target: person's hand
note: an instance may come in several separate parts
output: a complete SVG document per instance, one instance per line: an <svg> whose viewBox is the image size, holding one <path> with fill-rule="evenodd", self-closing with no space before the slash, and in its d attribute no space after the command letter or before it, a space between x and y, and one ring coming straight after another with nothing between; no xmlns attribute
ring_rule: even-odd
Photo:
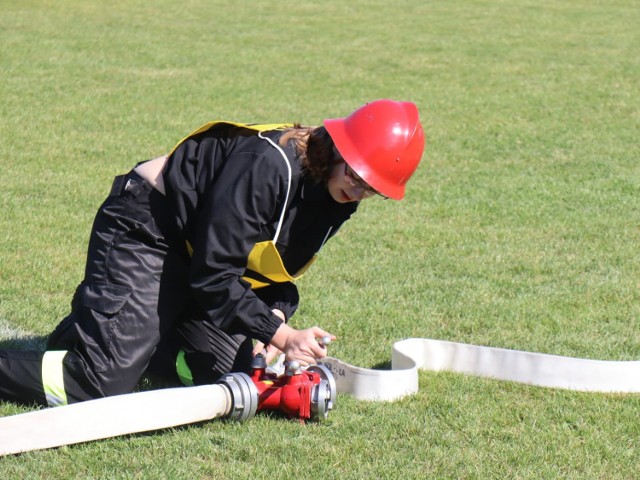
<svg viewBox="0 0 640 480"><path fill-rule="evenodd" d="M297 330L283 323L278 329L271 340L271 344L283 352L287 361L296 360L303 366L315 364L317 360L325 357L327 352L326 347L318 342L318 338L329 337L332 341L337 338L328 332L316 326L302 330Z"/></svg>

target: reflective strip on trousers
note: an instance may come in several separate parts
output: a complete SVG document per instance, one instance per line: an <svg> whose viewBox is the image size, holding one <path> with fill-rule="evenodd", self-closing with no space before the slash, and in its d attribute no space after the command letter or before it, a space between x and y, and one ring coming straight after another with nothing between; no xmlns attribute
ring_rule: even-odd
<svg viewBox="0 0 640 480"><path fill-rule="evenodd" d="M47 402L50 407L67 405L68 401L64 386L63 371L63 360L68 351L48 351L44 353L42 361L42 380L43 388Z"/></svg>
<svg viewBox="0 0 640 480"><path fill-rule="evenodd" d="M191 370L186 361L185 357L185 353L182 349L178 353L176 360L176 371L180 381L183 385L188 386L193 386L193 376Z"/></svg>

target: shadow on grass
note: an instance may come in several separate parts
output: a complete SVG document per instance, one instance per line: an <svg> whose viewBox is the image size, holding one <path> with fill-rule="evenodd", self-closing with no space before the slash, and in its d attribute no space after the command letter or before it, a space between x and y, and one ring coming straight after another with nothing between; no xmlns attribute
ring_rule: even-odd
<svg viewBox="0 0 640 480"><path fill-rule="evenodd" d="M370 367L371 369L380 370L391 370L391 361L384 361L386 362L381 362Z"/></svg>
<svg viewBox="0 0 640 480"><path fill-rule="evenodd" d="M123 441L132 440L137 438L160 437L164 435L169 435L173 432L183 432L193 430L200 430L213 422L228 423L236 422L236 420L225 418L217 418L215 419L207 420L153 430L141 432L124 434L100 439L96 439L65 446L67 448L77 449L90 448L90 445L105 440L117 439ZM272 411L260 411L256 415L265 416L275 421L290 422L298 422L299 420L290 418L280 412ZM211 438L210 441L214 443L220 443L224 440L217 438ZM58 446L51 449L59 448Z"/></svg>
<svg viewBox="0 0 640 480"><path fill-rule="evenodd" d="M45 351L48 335L42 335L38 336L23 336L11 338L5 338L0 340L0 349L7 350L34 351Z"/></svg>

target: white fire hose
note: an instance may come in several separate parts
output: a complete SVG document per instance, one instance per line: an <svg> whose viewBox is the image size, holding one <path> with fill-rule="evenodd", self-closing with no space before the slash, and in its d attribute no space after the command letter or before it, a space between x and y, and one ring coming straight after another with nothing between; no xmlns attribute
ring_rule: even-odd
<svg viewBox="0 0 640 480"><path fill-rule="evenodd" d="M321 361L332 373L335 379L338 392L350 394L359 399L376 401L395 400L418 391L418 370L449 371L539 386L593 392L619 392L623 393L640 392L640 361L608 361L585 359L473 345L421 338L411 338L394 343L392 350L392 370L374 370L353 366L329 356Z"/></svg>
<svg viewBox="0 0 640 480"><path fill-rule="evenodd" d="M229 374L218 384L155 390L109 397L24 413L0 418L0 456L73 444L123 435L162 429L223 417L243 420L252 417L257 410L258 394L247 374Z"/></svg>
<svg viewBox="0 0 640 480"><path fill-rule="evenodd" d="M325 417L335 401L336 392L349 394L359 399L375 401L396 400L418 391L418 373L420 369L435 371L450 371L546 387L597 392L640 392L640 361L605 361L575 358L419 338L411 338L394 343L392 351L392 366L390 370L376 370L357 367L331 357L324 358L318 367L310 367L323 379L313 390L310 407L316 416ZM256 385L248 375L235 373L224 376L219 384L156 390L99 399L0 418L0 456L135 433L161 429L224 417L243 420L253 417L259 407L259 394ZM266 370L278 372L278 363Z"/></svg>

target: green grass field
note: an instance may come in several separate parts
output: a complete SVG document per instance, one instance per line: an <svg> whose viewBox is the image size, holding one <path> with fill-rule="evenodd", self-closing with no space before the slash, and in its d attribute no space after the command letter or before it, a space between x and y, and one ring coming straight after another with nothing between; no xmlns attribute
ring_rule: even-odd
<svg viewBox="0 0 640 480"><path fill-rule="evenodd" d="M90 224L114 177L138 162L165 152L191 130L211 119L318 124L326 117L345 115L366 101L384 97L417 102L428 138L424 160L402 202L368 200L330 245L299 285L303 302L294 322L297 326L321 325L340 337L329 354L363 367L388 366L392 342L411 336L606 360L640 360L640 8L635 0L440 0L285 2L203 1L0 1L0 345L38 346L67 311L71 295L81 278ZM639 479L640 395L592 394L539 388L454 374L423 372L418 394L394 403L366 403L342 395L327 424L302 424L262 414L246 424L216 422L0 459L1 478L360 479L364 478L405 479ZM0 416L28 410L0 402Z"/></svg>

